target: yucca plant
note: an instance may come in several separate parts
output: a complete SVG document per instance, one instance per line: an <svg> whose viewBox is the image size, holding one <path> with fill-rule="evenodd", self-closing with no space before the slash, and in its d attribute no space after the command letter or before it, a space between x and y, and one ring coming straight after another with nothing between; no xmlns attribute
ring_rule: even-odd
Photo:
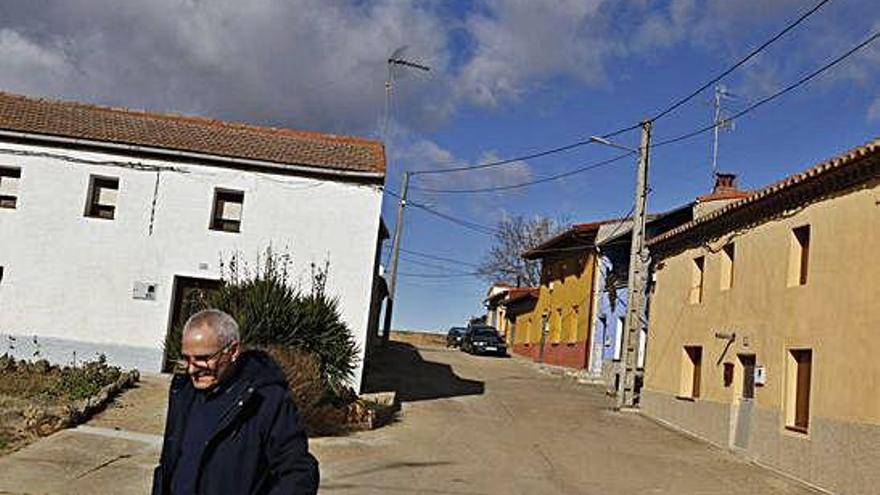
<svg viewBox="0 0 880 495"><path fill-rule="evenodd" d="M357 360L358 349L349 328L341 318L338 307L338 299L327 293L329 261L322 266L312 265L310 289L304 292L291 281L292 257L285 253L275 253L270 246L252 267L242 261L240 254L235 254L223 265L223 284L218 290L201 294L185 307L190 315L204 308L215 308L229 313L239 323L242 343L246 348L284 347L303 351L316 355L320 361L322 373L329 391L336 395L341 394L352 374ZM165 341L166 354L172 359L179 355L179 343L182 328L175 328Z"/></svg>

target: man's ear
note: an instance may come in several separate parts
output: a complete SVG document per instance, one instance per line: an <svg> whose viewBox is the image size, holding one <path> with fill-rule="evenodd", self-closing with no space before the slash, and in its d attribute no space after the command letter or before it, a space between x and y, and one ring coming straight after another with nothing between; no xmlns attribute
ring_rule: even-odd
<svg viewBox="0 0 880 495"><path fill-rule="evenodd" d="M234 341L230 346L230 350L231 358L233 362L236 361L241 353L241 346L239 341Z"/></svg>

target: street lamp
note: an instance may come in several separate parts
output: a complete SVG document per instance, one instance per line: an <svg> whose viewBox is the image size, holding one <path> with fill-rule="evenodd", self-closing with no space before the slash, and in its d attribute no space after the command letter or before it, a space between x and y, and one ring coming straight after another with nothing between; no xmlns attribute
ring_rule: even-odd
<svg viewBox="0 0 880 495"><path fill-rule="evenodd" d="M635 149L620 145L612 142L605 138L598 136L590 136L589 141L620 149L634 153L639 153L639 151Z"/></svg>

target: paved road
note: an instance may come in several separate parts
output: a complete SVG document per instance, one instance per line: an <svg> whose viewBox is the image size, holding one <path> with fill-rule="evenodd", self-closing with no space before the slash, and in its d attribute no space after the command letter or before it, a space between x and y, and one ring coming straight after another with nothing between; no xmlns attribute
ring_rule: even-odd
<svg viewBox="0 0 880 495"><path fill-rule="evenodd" d="M336 494L702 494L804 495L814 493L722 452L662 428L638 415L614 413L600 388L581 385L539 372L532 364L516 359L478 358L439 348L422 348L419 352L405 344L393 343L371 371L374 389L395 388L404 402L401 421L381 429L341 438L316 439L311 446L321 462L323 494ZM158 452L167 383L162 377L148 377L138 389L127 392L115 406L79 429L63 431L0 460L0 493L85 493L146 494ZM638 445L637 453L630 457L629 445Z"/></svg>
<svg viewBox="0 0 880 495"><path fill-rule="evenodd" d="M397 387L405 401L402 421L378 431L316 445L324 477L322 492L345 494L593 494L597 495L670 494L806 494L815 493L723 452L663 428L637 414L613 412L602 388L579 384L537 371L533 364L517 359L480 358L440 348L422 348L419 355L398 344L385 363L397 363L382 370L388 384Z"/></svg>

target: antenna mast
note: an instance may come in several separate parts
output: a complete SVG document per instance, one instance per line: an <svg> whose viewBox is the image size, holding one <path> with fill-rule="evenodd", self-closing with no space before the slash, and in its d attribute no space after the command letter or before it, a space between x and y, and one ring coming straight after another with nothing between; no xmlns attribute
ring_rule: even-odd
<svg viewBox="0 0 880 495"><path fill-rule="evenodd" d="M714 177L718 171L717 165L719 136L719 132L721 128L732 128L731 123L723 117L722 101L726 98L730 99L735 96L728 91L726 87L722 85L715 86L714 105L714 110L713 125L714 123L713 136L712 171Z"/></svg>

